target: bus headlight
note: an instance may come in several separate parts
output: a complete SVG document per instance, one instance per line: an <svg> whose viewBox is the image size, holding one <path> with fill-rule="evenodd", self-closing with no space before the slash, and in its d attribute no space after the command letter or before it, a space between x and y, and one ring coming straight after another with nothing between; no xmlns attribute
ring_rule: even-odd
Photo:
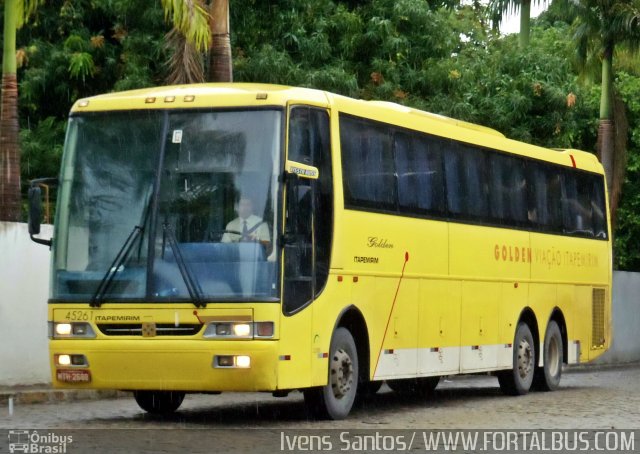
<svg viewBox="0 0 640 454"><path fill-rule="evenodd" d="M251 325L246 323L241 323L233 325L233 332L235 336L240 337L245 337L250 335L252 331L251 329Z"/></svg>
<svg viewBox="0 0 640 454"><path fill-rule="evenodd" d="M62 323L54 322L49 322L49 337L54 339L65 338L95 338L96 335L92 327L89 323L83 322Z"/></svg>
<svg viewBox="0 0 640 454"><path fill-rule="evenodd" d="M252 323L244 322L211 322L207 327L203 335L204 338L211 339L241 339L264 338L274 338L274 322L256 322Z"/></svg>
<svg viewBox="0 0 640 454"><path fill-rule="evenodd" d="M214 338L218 339L222 338L227 339L251 339L253 336L252 324L245 322L212 322L207 327L203 336L205 338Z"/></svg>
<svg viewBox="0 0 640 454"><path fill-rule="evenodd" d="M70 335L72 331L72 327L70 323L57 323L59 324L55 324L55 334L61 336L66 336Z"/></svg>

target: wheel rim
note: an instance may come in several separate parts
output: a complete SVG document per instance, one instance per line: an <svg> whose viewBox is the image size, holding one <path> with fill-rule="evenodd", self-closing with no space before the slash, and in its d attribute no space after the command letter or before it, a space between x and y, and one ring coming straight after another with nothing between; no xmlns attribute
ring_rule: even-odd
<svg viewBox="0 0 640 454"><path fill-rule="evenodd" d="M343 349L338 349L333 356L331 364L331 384L334 396L339 399L348 394L351 389L353 382L353 363L348 353Z"/></svg>
<svg viewBox="0 0 640 454"><path fill-rule="evenodd" d="M549 343L547 363L548 361L548 369L550 376L554 377L557 375L559 368L559 347L557 339L554 337L552 337Z"/></svg>
<svg viewBox="0 0 640 454"><path fill-rule="evenodd" d="M527 378L533 369L533 351L530 343L527 339L523 339L518 346L518 372L521 378L523 379Z"/></svg>

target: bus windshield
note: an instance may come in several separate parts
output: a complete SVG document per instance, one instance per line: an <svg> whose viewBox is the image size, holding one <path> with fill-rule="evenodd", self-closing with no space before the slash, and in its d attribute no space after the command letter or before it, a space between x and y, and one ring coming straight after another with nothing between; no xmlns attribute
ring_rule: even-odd
<svg viewBox="0 0 640 454"><path fill-rule="evenodd" d="M278 181L281 165L281 143L282 113L277 110L182 111L137 111L94 113L74 116L70 119L63 161L54 241L53 300L183 300L192 301L273 300L278 297L277 255L275 251Z"/></svg>

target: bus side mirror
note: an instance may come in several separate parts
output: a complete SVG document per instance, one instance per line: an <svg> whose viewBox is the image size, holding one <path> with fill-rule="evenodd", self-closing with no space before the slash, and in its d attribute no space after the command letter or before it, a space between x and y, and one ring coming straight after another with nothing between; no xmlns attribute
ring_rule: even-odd
<svg viewBox="0 0 640 454"><path fill-rule="evenodd" d="M42 209L41 190L39 186L31 186L28 191L28 212L29 216L28 223L28 231L31 236L40 234L41 228Z"/></svg>
<svg viewBox="0 0 640 454"><path fill-rule="evenodd" d="M51 247L52 241L35 238L34 235L40 234L41 230L42 208L42 193L40 185L44 185L48 192L49 185L58 185L58 178L43 178L41 179L31 180L31 185L28 191L28 211L29 215L28 224L28 229L31 240L39 244L42 244Z"/></svg>

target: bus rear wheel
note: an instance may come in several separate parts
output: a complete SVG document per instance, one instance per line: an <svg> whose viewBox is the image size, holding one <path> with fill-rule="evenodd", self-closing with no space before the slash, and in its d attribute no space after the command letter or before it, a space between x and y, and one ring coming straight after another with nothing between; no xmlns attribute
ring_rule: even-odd
<svg viewBox="0 0 640 454"><path fill-rule="evenodd" d="M350 331L340 326L334 333L331 342L329 361L329 373L327 386L304 390L305 403L310 413L316 418L337 420L344 419L349 413L355 401L358 386L359 368L356 345Z"/></svg>
<svg viewBox="0 0 640 454"><path fill-rule="evenodd" d="M554 321L550 321L547 327L543 347L544 348L543 355L544 363L543 367L537 368L535 373L533 385L535 389L543 391L552 391L558 389L560 382L562 372L563 354L563 345L561 332L558 324Z"/></svg>
<svg viewBox="0 0 640 454"><path fill-rule="evenodd" d="M501 389L505 394L512 395L523 395L527 393L531 387L533 380L535 368L535 345L531 331L527 323L518 323L513 346L513 368L510 370L498 372L498 378Z"/></svg>
<svg viewBox="0 0 640 454"><path fill-rule="evenodd" d="M183 401L185 396L185 392L171 391L134 391L134 397L140 408L151 414L169 414L174 412L179 408Z"/></svg>

